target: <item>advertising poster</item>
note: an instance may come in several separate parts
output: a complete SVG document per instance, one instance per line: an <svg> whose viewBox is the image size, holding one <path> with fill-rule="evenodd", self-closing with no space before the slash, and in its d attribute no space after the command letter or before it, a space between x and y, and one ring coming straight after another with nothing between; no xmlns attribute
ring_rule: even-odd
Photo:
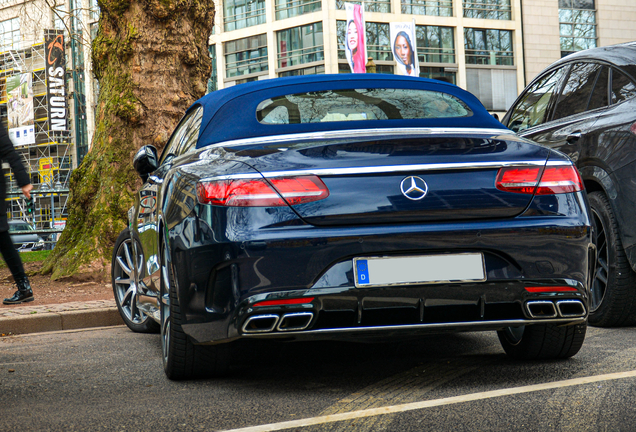
<svg viewBox="0 0 636 432"><path fill-rule="evenodd" d="M15 146L21 146L35 143L34 111L33 100L32 78L30 73L17 74L7 78L6 83L7 98L8 130L10 138Z"/></svg>
<svg viewBox="0 0 636 432"><path fill-rule="evenodd" d="M366 73L367 53L366 47L365 24L363 10L361 5L349 3L345 3L346 16L347 18L345 36L345 51L347 60L353 73Z"/></svg>
<svg viewBox="0 0 636 432"><path fill-rule="evenodd" d="M393 54L397 65L395 70L395 74L419 77L419 64L416 49L415 28L414 22L408 22L406 23L390 23L390 37Z"/></svg>
<svg viewBox="0 0 636 432"><path fill-rule="evenodd" d="M67 124L68 112L68 104L66 92L66 67L65 44L63 31L57 30L45 30L45 66L47 85L47 95L49 122L49 131L63 131L68 130Z"/></svg>

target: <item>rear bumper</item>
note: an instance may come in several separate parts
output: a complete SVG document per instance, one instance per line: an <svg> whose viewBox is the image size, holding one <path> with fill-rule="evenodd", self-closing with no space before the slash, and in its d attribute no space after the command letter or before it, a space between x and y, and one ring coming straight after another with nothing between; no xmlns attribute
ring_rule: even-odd
<svg viewBox="0 0 636 432"><path fill-rule="evenodd" d="M313 227L309 225L288 225L254 230L229 239L221 235L229 228L189 217L170 231L171 257L181 309L184 313L183 329L196 343L220 343L239 338L309 338L391 337L396 334L487 330L540 323L574 324L587 319L588 286L594 263L591 229L585 209L583 193L558 196L581 205L568 214L554 212L553 200L543 207L536 205L532 215L503 220L481 221L466 223L410 224L387 226ZM481 252L485 259L486 282L438 283L419 285L357 288L353 280L353 257L404 256L467 252ZM254 307L255 303L265 300L312 297L313 301L294 306ZM568 292L532 293L525 289L530 286L564 286L576 289ZM272 330L247 332L245 324L258 315L273 315L257 324ZM556 312L536 315L527 305L533 301L543 302L537 308ZM280 321L290 314L292 318L280 328ZM560 312L557 302L565 302L564 307L567 312Z"/></svg>

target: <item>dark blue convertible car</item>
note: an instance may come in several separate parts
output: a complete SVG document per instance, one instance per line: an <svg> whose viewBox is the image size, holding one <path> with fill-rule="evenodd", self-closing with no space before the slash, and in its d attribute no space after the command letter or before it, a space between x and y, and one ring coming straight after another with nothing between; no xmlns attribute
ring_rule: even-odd
<svg viewBox="0 0 636 432"><path fill-rule="evenodd" d="M172 380L222 372L227 368L233 341L250 338L375 340L440 332L497 330L504 350L512 357L524 359L568 358L578 352L585 338L590 279L595 257L585 193L579 174L565 155L516 136L494 119L474 96L451 84L419 78L348 74L276 79L240 85L206 95L189 108L160 156L152 146L141 147L133 162L144 183L129 214L130 226L120 235L113 252L113 286L118 305L127 325L135 331L161 331L165 373Z"/></svg>

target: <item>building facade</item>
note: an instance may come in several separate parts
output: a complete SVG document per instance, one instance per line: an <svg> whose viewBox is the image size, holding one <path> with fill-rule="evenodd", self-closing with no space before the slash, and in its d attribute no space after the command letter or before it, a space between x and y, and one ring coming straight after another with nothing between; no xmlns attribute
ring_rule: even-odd
<svg viewBox="0 0 636 432"><path fill-rule="evenodd" d="M389 40L389 22L415 22L417 51L420 65L420 76L452 82L475 94L490 111L504 113L525 85L544 68L567 53L587 48L636 40L636 2L630 0L364 0L368 57L372 57L379 73L394 73L396 65ZM254 80L315 73L346 73L350 71L344 52L346 14L342 0L225 0L217 3L214 34L210 37L210 49L214 70L209 85L210 91Z"/></svg>
<svg viewBox="0 0 636 432"><path fill-rule="evenodd" d="M389 24L393 22L415 22L415 36L421 76L452 82L475 93L490 111L504 111L512 102L523 85L524 74L521 29L522 20L520 0L375 0L363 2L368 56L373 59L378 73L394 73L396 65L389 40ZM350 69L345 56L346 11L342 0L226 0L217 4L214 33L210 39L210 51L215 67L210 89L222 88L254 80L318 73L349 73Z"/></svg>

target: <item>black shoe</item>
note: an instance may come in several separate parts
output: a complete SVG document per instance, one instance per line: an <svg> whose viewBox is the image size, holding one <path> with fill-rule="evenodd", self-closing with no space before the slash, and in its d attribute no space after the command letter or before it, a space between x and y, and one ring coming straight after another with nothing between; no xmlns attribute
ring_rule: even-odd
<svg viewBox="0 0 636 432"><path fill-rule="evenodd" d="M30 302L34 300L33 293L28 279L25 275L24 277L20 277L16 280L16 284L18 289L11 298L4 298L3 304L9 305L10 304L18 304L26 302Z"/></svg>
<svg viewBox="0 0 636 432"><path fill-rule="evenodd" d="M2 303L6 305L14 304L18 304L26 302L30 302L34 300L33 292L29 289L28 291L17 290L11 298L5 298Z"/></svg>

